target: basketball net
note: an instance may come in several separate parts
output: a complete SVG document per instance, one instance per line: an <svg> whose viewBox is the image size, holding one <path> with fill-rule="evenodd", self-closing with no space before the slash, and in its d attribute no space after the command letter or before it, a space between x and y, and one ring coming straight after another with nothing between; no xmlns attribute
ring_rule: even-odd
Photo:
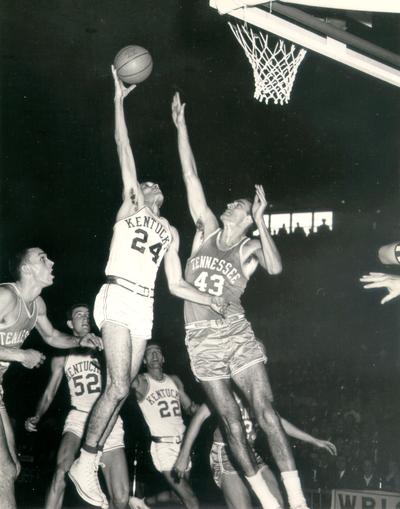
<svg viewBox="0 0 400 509"><path fill-rule="evenodd" d="M293 44L287 47L285 41L279 39L275 46L270 48L268 44L269 35L259 30L255 31L245 23L243 24L228 22L229 25L236 38L243 48L247 58L252 66L255 85L254 97L258 100L267 104L271 99L276 104L286 104L289 102L292 89L298 68L306 53L306 49L300 48Z"/></svg>

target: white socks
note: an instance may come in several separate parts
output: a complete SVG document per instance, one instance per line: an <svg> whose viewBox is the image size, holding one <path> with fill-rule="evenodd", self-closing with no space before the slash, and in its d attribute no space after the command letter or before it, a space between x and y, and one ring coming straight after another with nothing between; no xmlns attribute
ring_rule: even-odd
<svg viewBox="0 0 400 509"><path fill-rule="evenodd" d="M300 507L303 508L307 508L307 506L302 489L300 481L297 470L282 472L281 475L288 497L289 503L292 509Z"/></svg>
<svg viewBox="0 0 400 509"><path fill-rule="evenodd" d="M281 507L279 503L272 493L271 493L265 480L261 474L261 468L255 475L251 476L245 476L251 487L261 503L263 509L277 509Z"/></svg>

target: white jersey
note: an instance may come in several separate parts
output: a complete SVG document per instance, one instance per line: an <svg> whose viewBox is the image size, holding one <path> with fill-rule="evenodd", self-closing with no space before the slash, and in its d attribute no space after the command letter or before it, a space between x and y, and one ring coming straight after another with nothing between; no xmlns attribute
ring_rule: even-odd
<svg viewBox="0 0 400 509"><path fill-rule="evenodd" d="M151 435L160 437L165 436L178 436L183 434L185 430L185 426L182 418L179 389L173 379L169 376L164 374L163 380L159 381L152 378L147 374L144 374L148 383L148 390L144 399L138 402L151 434Z"/></svg>
<svg viewBox="0 0 400 509"><path fill-rule="evenodd" d="M100 394L102 381L99 361L89 353L70 353L66 358L64 366L65 375L68 383L71 401L71 405L78 410L89 412Z"/></svg>
<svg viewBox="0 0 400 509"><path fill-rule="evenodd" d="M148 207L144 206L134 214L118 221L114 226L114 231L110 249L110 254L105 273L109 276L115 276L120 277L142 286L152 289L160 263L171 242L172 236L168 221L155 215Z"/></svg>

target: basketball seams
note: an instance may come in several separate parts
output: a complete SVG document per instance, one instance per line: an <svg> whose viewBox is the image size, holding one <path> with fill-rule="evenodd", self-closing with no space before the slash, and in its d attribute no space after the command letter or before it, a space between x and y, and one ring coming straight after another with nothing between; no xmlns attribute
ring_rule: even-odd
<svg viewBox="0 0 400 509"><path fill-rule="evenodd" d="M140 70L134 73L128 74L124 74L120 73L121 77L121 79L125 78L129 78L139 74L144 73L147 69L153 65L154 64L150 61L148 65Z"/></svg>
<svg viewBox="0 0 400 509"><path fill-rule="evenodd" d="M139 54L134 55L128 60L123 63L120 67L119 67L115 69L119 72L123 67L127 65L133 61L141 57L148 55L150 56L148 52L145 49L144 52ZM115 60L117 60L117 56Z"/></svg>

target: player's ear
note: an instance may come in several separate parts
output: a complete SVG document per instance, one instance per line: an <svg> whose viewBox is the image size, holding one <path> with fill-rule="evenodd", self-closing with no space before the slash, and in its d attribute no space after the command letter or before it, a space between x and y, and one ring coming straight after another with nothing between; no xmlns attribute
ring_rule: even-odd
<svg viewBox="0 0 400 509"><path fill-rule="evenodd" d="M73 325L71 320L69 320L67 321L67 325L71 330L73 329Z"/></svg>
<svg viewBox="0 0 400 509"><path fill-rule="evenodd" d="M26 275L30 274L31 272L31 270L28 264L24 263L22 263L20 267L20 273Z"/></svg>

